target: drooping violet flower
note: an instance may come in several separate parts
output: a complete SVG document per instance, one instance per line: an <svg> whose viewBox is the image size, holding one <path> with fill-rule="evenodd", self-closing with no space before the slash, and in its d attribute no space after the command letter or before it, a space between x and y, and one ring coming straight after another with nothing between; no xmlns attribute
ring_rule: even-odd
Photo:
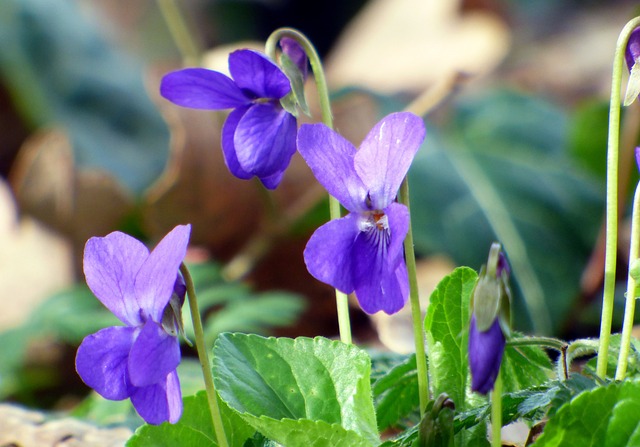
<svg viewBox="0 0 640 447"><path fill-rule="evenodd" d="M247 179L257 176L268 189L275 189L280 182L296 149L296 118L281 107L280 100L291 91L290 81L275 63L259 52L245 49L235 51L229 55L229 69L232 79L221 73L203 68L187 68L166 74L161 81L160 92L163 97L180 106L198 109L217 110L234 109L229 115L222 129L222 148L226 164L232 174L241 179Z"/></svg>
<svg viewBox="0 0 640 447"><path fill-rule="evenodd" d="M636 28L632 32L629 37L625 51L625 60L630 74L627 86L627 90L625 95L624 104L626 106L630 105L638 96L640 93L640 28Z"/></svg>
<svg viewBox="0 0 640 447"><path fill-rule="evenodd" d="M173 299L179 306L184 300L184 284L178 273L179 267L185 255L190 233L190 225L179 225L167 234L151 253L139 240L120 232L114 232L104 237L92 237L86 244L84 254L84 272L88 286L99 300L123 322L125 326L108 327L86 337L78 349L76 357L76 370L85 383L107 399L118 400L129 398L140 416L149 424L159 424L165 421L176 423L182 414L182 405L180 385L176 370L181 357L176 327L168 331L163 324L163 316L169 302ZM164 317L165 325L171 326L172 318Z"/></svg>
<svg viewBox="0 0 640 447"><path fill-rule="evenodd" d="M389 315L400 310L408 298L409 287L403 248L403 242L409 227L409 212L405 206L395 202L397 192L425 135L425 125L415 114L405 112L392 114L382 119L368 134L358 150L339 134L322 124L303 125L298 134L298 149L318 180L350 213L345 217L328 222L316 230L305 247L304 258L309 272L317 279L345 293L355 292L360 305L366 313L383 311Z"/></svg>
<svg viewBox="0 0 640 447"><path fill-rule="evenodd" d="M307 77L308 71L308 59L307 55L304 50L296 40L288 37L283 37L285 38L280 39L279 43L283 53L298 67L303 78L303 79Z"/></svg>
<svg viewBox="0 0 640 447"><path fill-rule="evenodd" d="M471 387L472 390L481 394L486 394L492 390L500 369L506 341L498 320L496 319L487 331L479 331L477 327L476 317L474 313L471 319L469 331L469 361L472 382Z"/></svg>
<svg viewBox="0 0 640 447"><path fill-rule="evenodd" d="M506 343L505 332L509 331L510 308L511 294L508 284L510 268L499 243L494 243L491 247L487 265L482 267L478 280L472 294L472 300L471 304L472 314L469 329L468 354L472 381L471 390L485 395L492 390L498 376Z"/></svg>

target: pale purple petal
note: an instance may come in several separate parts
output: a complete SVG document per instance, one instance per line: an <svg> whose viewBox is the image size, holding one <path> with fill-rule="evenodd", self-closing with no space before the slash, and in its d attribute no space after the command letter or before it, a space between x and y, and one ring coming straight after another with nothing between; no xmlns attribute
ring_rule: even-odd
<svg viewBox="0 0 640 447"><path fill-rule="evenodd" d="M280 107L272 104L257 104L250 107L240 120L234 136L234 143L236 155L239 163L243 170L259 177L268 177L284 171L296 150L296 121L295 117Z"/></svg>
<svg viewBox="0 0 640 447"><path fill-rule="evenodd" d="M157 322L161 322L163 311L172 295L176 277L179 267L185 256L191 229L191 225L178 225L169 233L165 236L150 254L139 270L134 286L139 308L148 316Z"/></svg>
<svg viewBox="0 0 640 447"><path fill-rule="evenodd" d="M425 127L421 118L409 112L400 112L389 115L381 120L367 135L355 157L355 170L368 190L371 200L373 209L382 209L388 206L395 198L402 181L406 175L415 155L423 141L425 136Z"/></svg>
<svg viewBox="0 0 640 447"><path fill-rule="evenodd" d="M108 327L86 337L79 346L76 356L76 368L77 372L84 382L105 398L112 400L121 400L130 397L131 384L128 379L127 368L127 361L131 347L134 341L136 329L128 327Z"/></svg>
<svg viewBox="0 0 640 447"><path fill-rule="evenodd" d="M149 251L141 242L130 236L120 232L114 232L104 237L94 237L89 239L85 245L83 267L87 285L101 302L124 323L130 326L136 326L141 323L140 310L135 298L134 284L136 275L149 255Z"/></svg>
<svg viewBox="0 0 640 447"><path fill-rule="evenodd" d="M236 50L229 55L229 70L238 87L243 90L246 95L249 91L255 97L252 99L265 98L280 99L289 93L291 89L290 83L288 79L278 66L261 53L251 50Z"/></svg>
<svg viewBox="0 0 640 447"><path fill-rule="evenodd" d="M131 396L131 401L139 415L149 424L158 425L164 422L176 423L180 419L182 412L182 399L178 375L175 371L167 375L166 379L160 383L146 387L136 388Z"/></svg>
<svg viewBox="0 0 640 447"><path fill-rule="evenodd" d="M358 226L359 215L350 214L342 218L330 221L317 229L311 237L304 251L304 259L308 270L315 278L336 288L344 293L352 293L355 287L355 281L352 255L354 242L360 232Z"/></svg>
<svg viewBox="0 0 640 447"><path fill-rule="evenodd" d="M469 363L472 381L471 389L482 394L486 394L493 389L495 381L499 372L502 358L505 346L505 338L497 318L486 332L482 332L477 329L475 313L471 319L469 330L469 342L468 347Z"/></svg>
<svg viewBox="0 0 640 447"><path fill-rule="evenodd" d="M260 178L260 180L267 189L271 189L272 190L276 188L280 183L284 175L284 171L283 171L268 177L264 177Z"/></svg>
<svg viewBox="0 0 640 447"><path fill-rule="evenodd" d="M180 106L197 109L216 110L235 108L250 103L251 99L246 96L233 80L221 73L202 68L188 68L166 74L162 79L160 87L160 92L163 97Z"/></svg>
<svg viewBox="0 0 640 447"><path fill-rule="evenodd" d="M365 186L356 173L354 166L354 157L357 149L348 141L340 135L323 124L303 124L298 131L297 144L298 151L308 164L319 183L346 208L351 212L366 211L365 201L367 194Z"/></svg>
<svg viewBox="0 0 640 447"><path fill-rule="evenodd" d="M222 149L226 165L231 173L238 178L243 179L248 179L254 176L253 174L246 172L240 165L236 154L236 150L234 142L234 137L238 124L245 113L249 110L250 106L238 108L230 113L223 126L222 133Z"/></svg>
<svg viewBox="0 0 640 447"><path fill-rule="evenodd" d="M174 371L180 362L180 352L179 343L177 337L169 335L159 324L150 320L146 322L132 346L129 354L128 365L129 377L132 385L139 387L155 384L163 380L169 372Z"/></svg>

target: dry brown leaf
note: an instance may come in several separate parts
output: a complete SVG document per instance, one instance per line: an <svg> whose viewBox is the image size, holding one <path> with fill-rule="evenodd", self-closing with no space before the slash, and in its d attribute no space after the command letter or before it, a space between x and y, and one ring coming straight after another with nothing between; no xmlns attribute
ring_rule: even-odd
<svg viewBox="0 0 640 447"><path fill-rule="evenodd" d="M461 72L473 75L487 73L496 67L506 55L510 45L510 33L505 24L495 16L482 12L459 13L459 2L453 1L395 0L372 0L349 25L332 51L327 63L327 76L333 88L352 86L363 87L388 94L403 91L422 91L437 80L454 72Z"/></svg>
<svg viewBox="0 0 640 447"><path fill-rule="evenodd" d="M53 293L72 284L74 278L71 246L67 241L32 218L26 216L19 219L13 196L7 183L0 179L0 298L2 310L0 314L0 330L17 326L25 321L30 312L41 302Z"/></svg>

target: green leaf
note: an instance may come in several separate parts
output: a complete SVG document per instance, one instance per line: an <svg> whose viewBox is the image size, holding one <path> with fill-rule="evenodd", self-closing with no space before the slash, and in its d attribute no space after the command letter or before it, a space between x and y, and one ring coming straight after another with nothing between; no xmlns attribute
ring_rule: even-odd
<svg viewBox="0 0 640 447"><path fill-rule="evenodd" d="M205 390L194 395L183 398L184 411L179 421L175 424L164 423L158 426L150 425L144 425L137 430L127 443L127 447L172 447L176 446L209 447L216 447L215 436L209 407ZM232 411L219 398L220 409L227 439L231 447L242 447L247 439L254 435L254 429L245 423L236 413Z"/></svg>
<svg viewBox="0 0 640 447"><path fill-rule="evenodd" d="M468 347L468 329L470 318L469 300L477 278L477 273L468 267L461 267L456 269L439 283L430 298L430 303L425 320L426 337L429 356L429 370L434 394L447 393L454 402L460 412L468 407L466 395L469 372L467 351Z"/></svg>
<svg viewBox="0 0 640 447"><path fill-rule="evenodd" d="M541 385L549 380L554 374L550 360L544 350L537 346L516 346L506 345L504 355L501 366L501 373L503 381L504 393L513 392ZM522 336L513 332L512 336L515 338Z"/></svg>
<svg viewBox="0 0 640 447"><path fill-rule="evenodd" d="M420 253L448 253L458 265L479 266L485 262L487 250L493 241L500 241L508 255L513 275L515 328L550 334L569 318L574 298L579 295L580 275L589 257L601 222L603 208L600 182L571 160L567 154L567 115L549 103L505 90L470 98L457 108L449 126L443 129L429 129L424 148L419 151L409 173L412 196L421 199L412 204L412 219L416 249Z"/></svg>
<svg viewBox="0 0 640 447"><path fill-rule="evenodd" d="M543 433L535 443L536 447L574 446L589 447L630 447L640 445L640 420L637 416L640 412L640 382L618 382L584 392L562 407L547 423Z"/></svg>
<svg viewBox="0 0 640 447"><path fill-rule="evenodd" d="M265 338L255 335L233 334L224 333L219 336L214 347L214 377L217 390L222 399L251 425L270 439L285 445L335 445L364 446L377 445L379 441L370 386L370 360L367 354L355 346L319 337L312 339Z"/></svg>
<svg viewBox="0 0 640 447"><path fill-rule="evenodd" d="M398 424L402 418L404 418L413 413L419 412L419 403L416 361L415 355L411 355L408 359L392 368L388 372L373 383L373 394L375 402L378 425L378 430L382 431L387 428Z"/></svg>

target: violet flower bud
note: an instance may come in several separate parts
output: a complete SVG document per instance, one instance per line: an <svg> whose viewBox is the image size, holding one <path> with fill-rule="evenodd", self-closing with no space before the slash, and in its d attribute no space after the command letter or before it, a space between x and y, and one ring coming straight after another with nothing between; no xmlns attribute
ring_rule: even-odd
<svg viewBox="0 0 640 447"><path fill-rule="evenodd" d="M627 84L627 88L623 105L628 106L640 95L640 28L637 28L630 34L625 51L625 60L630 73L629 79Z"/></svg>
<svg viewBox="0 0 640 447"><path fill-rule="evenodd" d="M477 328L475 315L472 315L469 332L469 343L468 347L469 355L469 363L472 381L471 390L485 395L492 390L499 371L506 342L506 341L497 317L490 329L484 332L479 331Z"/></svg>
<svg viewBox="0 0 640 447"><path fill-rule="evenodd" d="M505 256L501 250L500 244L494 243L491 248L486 266L483 266L472 294L471 308L472 314L469 330L468 355L472 381L471 387L473 391L484 394L492 390L498 376L506 342L505 333L509 334L510 307L511 295L508 283L510 268Z"/></svg>

